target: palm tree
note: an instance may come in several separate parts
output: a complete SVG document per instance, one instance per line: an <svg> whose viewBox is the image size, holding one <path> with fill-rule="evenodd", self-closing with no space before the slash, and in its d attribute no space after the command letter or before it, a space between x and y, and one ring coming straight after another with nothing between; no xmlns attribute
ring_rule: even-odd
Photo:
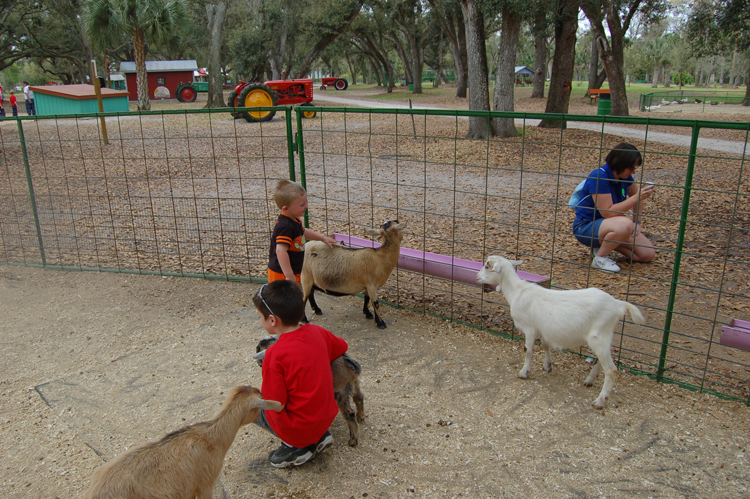
<svg viewBox="0 0 750 499"><path fill-rule="evenodd" d="M186 10L182 0L88 0L85 6L84 17L85 28L93 46L97 49L102 50L115 44L120 36L124 33L131 35L133 44L137 77L138 110L150 110L150 104L145 63L145 43L165 44L179 37L187 20Z"/></svg>

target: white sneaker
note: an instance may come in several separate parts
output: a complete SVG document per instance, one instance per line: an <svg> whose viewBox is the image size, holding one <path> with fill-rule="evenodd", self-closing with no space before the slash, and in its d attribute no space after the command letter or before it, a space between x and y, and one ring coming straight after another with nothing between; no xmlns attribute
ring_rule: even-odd
<svg viewBox="0 0 750 499"><path fill-rule="evenodd" d="M592 261L591 266L605 271L612 272L619 272L621 269L610 257L606 256L604 257L595 255Z"/></svg>

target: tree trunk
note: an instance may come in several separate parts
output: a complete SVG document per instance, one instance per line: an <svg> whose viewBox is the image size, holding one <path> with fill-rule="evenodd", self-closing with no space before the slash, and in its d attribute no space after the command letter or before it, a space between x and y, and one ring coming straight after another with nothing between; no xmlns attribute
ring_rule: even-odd
<svg viewBox="0 0 750 499"><path fill-rule="evenodd" d="M735 46L730 74L730 84L734 90L737 88L737 84L738 76L736 70L736 65L738 53L736 46Z"/></svg>
<svg viewBox="0 0 750 499"><path fill-rule="evenodd" d="M150 110L150 93L148 88L148 84L145 60L144 35L139 29L135 29L133 33L134 59L135 58L137 88L138 100L138 110L142 111L146 111Z"/></svg>
<svg viewBox="0 0 750 499"><path fill-rule="evenodd" d="M459 20L457 32L458 52L458 58L454 57L456 84L456 97L461 98L466 98L469 82L469 70L467 41L465 16L462 11L463 19ZM484 57L486 61L486 49L483 47ZM484 32L482 27L482 33Z"/></svg>
<svg viewBox="0 0 750 499"><path fill-rule="evenodd" d="M412 71L414 80L413 85L413 94L422 94L422 73L424 65L424 59L423 48L420 41L417 36L409 38L411 49L411 58L413 66L413 71Z"/></svg>
<svg viewBox="0 0 750 499"><path fill-rule="evenodd" d="M223 27L226 18L227 8L226 3L222 1L217 4L207 4L206 9L208 24L209 40L207 68L208 70L208 94L206 108L226 107L223 95L223 83L220 60L220 55Z"/></svg>
<svg viewBox="0 0 750 499"><path fill-rule="evenodd" d="M551 80L545 113L567 113L569 109L569 104L572 87L572 79L575 61L576 32L578 25L577 13L579 4L577 0L559 0L557 6L558 10L555 20L555 49L552 63ZM561 120L553 120L545 119L540 122L539 127L548 128L566 128L566 123Z"/></svg>
<svg viewBox="0 0 750 499"><path fill-rule="evenodd" d="M548 53L546 36L535 36L535 73L532 91L531 98L544 98L544 93L546 78L546 72Z"/></svg>
<svg viewBox="0 0 750 499"><path fill-rule="evenodd" d="M746 93L742 103L743 106L750 106L750 69L748 69L745 81L746 87Z"/></svg>
<svg viewBox="0 0 750 499"><path fill-rule="evenodd" d="M501 13L502 21L498 66L495 75L495 86L493 104L493 110L514 112L515 62L522 19L507 9ZM499 137L514 137L518 135L513 118L493 118L494 134Z"/></svg>
<svg viewBox="0 0 750 499"><path fill-rule="evenodd" d="M398 36L399 35L395 35L391 38L397 53L402 63L405 75L405 79L407 84L413 83L413 73L412 75L413 66L410 62L409 58L406 53L404 49L403 44L401 40Z"/></svg>
<svg viewBox="0 0 750 499"><path fill-rule="evenodd" d="M652 82L651 88L657 88L658 86L658 79L659 69L658 65L655 65L654 68Z"/></svg>
<svg viewBox="0 0 750 499"><path fill-rule="evenodd" d="M466 25L466 45L468 57L468 71L469 109L477 111L489 111L489 90L487 68L487 61L484 31L484 20L482 12L476 0L459 0ZM492 130L488 117L469 117L469 129L466 138L473 139L487 139L492 137Z"/></svg>
<svg viewBox="0 0 750 499"><path fill-rule="evenodd" d="M443 30L440 30L440 38L438 48L438 66L436 70L435 79L433 85L434 88L439 88L442 71L443 53L444 39L443 34Z"/></svg>
<svg viewBox="0 0 750 499"><path fill-rule="evenodd" d="M350 56L347 54L345 54L345 59L350 72L351 82L352 85L356 85L357 77L357 73L356 64L352 64Z"/></svg>
<svg viewBox="0 0 750 499"><path fill-rule="evenodd" d="M671 87L671 68L665 67L662 68L663 79L663 83L664 87L668 88Z"/></svg>
<svg viewBox="0 0 750 499"><path fill-rule="evenodd" d="M597 89L601 88L601 84L597 85L599 70L598 72L599 62L598 48L596 42L596 36L592 36L591 51L591 55L589 67L588 86L588 90Z"/></svg>

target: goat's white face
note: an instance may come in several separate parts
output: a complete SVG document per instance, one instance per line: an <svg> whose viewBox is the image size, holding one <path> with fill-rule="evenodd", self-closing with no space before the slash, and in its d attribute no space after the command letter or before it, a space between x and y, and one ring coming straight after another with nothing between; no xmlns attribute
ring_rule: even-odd
<svg viewBox="0 0 750 499"><path fill-rule="evenodd" d="M476 279L479 282L486 284L499 285L506 273L514 272L516 267L523 263L523 261L508 260L502 257L493 255L493 256L488 257L483 268L478 273Z"/></svg>

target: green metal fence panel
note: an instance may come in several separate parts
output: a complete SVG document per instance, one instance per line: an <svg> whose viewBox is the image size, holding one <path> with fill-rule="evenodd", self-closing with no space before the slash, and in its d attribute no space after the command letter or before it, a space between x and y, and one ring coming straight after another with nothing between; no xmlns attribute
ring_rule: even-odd
<svg viewBox="0 0 750 499"><path fill-rule="evenodd" d="M617 333L614 351L618 365L666 381L747 401L749 396L750 351L720 343L722 328L734 318L750 318L750 260L744 246L750 242L750 214L747 207L750 185L746 172L749 124L566 115L567 129L546 129L535 126L546 115L398 109L315 108L317 119L298 121L298 135L304 135L304 166L310 206L310 226L318 231L364 237L364 229L394 218L407 223L403 247L480 262L493 253L526 262L521 269L549 277L555 288L568 289L597 286L642 308L649 319L644 327L626 321ZM643 151L644 165L636 170L636 182L656 182L656 195L644 205L644 231L657 247L658 257L648 265L621 259L622 272L614 275L591 269L589 252L572 237L573 212L566 206L573 188L603 161L610 149L625 139ZM389 302L516 337L514 326L502 297L468 284L398 269L382 292ZM466 140L470 119L514 118L520 135L504 139ZM723 138L733 140L731 150L719 152L700 148L701 134L714 135L720 130ZM673 144L655 126L674 126L683 135Z"/></svg>
<svg viewBox="0 0 750 499"><path fill-rule="evenodd" d="M210 277L226 279L265 279L269 238L277 210L268 196L277 178L288 178L290 169L286 121L292 119L291 108L281 109L286 118L269 123L251 124L235 119L225 110L207 110L137 113L105 113L109 144L103 144L97 114L0 121L1 166L0 193L0 263L38 265L48 268L112 271Z"/></svg>
<svg viewBox="0 0 750 499"><path fill-rule="evenodd" d="M745 401L750 400L750 351L722 343L722 332L734 320L750 320L750 221L747 143L750 124L604 116L554 115L568 124L566 129L536 127L543 114L388 109L308 108L317 118L304 119L289 108L278 108L277 119L263 123L246 123L222 109L139 113L104 113L110 143L104 144L97 115L0 119L0 263L62 269L112 271L261 281L265 279L269 240L277 212L270 195L278 178L298 179L308 189L310 208L306 223L315 230L363 237L363 230L393 218L407 223L404 247L481 262L492 253L526 261L522 269L548 277L555 288L568 289L596 286L640 306L648 318L644 327L625 321L615 334L614 355L620 366L662 380ZM567 201L575 185L602 162L609 150L624 139L642 150L645 162L636 172L636 182L656 182L655 196L644 205L644 230L657 248L657 258L648 265L620 259L621 273L609 275L591 268L589 251L574 240ZM517 338L504 298L470 284L398 269L382 291L389 302ZM469 122L497 118L516 120L518 137L466 140ZM664 136L664 125L678 138ZM721 137L719 145L703 140Z"/></svg>

